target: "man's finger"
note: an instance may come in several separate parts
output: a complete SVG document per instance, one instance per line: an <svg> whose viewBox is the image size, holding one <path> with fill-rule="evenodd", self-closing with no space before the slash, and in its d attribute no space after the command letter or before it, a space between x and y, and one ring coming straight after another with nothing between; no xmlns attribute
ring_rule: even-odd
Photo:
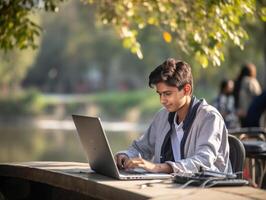
<svg viewBox="0 0 266 200"><path fill-rule="evenodd" d="M137 167L141 164L143 164L143 161L138 159L130 159L129 161L128 159L126 163L125 161L124 167L127 168L133 168Z"/></svg>
<svg viewBox="0 0 266 200"><path fill-rule="evenodd" d="M123 168L123 161L124 157L123 159L124 156L120 155L117 155L116 158L116 162L119 169Z"/></svg>

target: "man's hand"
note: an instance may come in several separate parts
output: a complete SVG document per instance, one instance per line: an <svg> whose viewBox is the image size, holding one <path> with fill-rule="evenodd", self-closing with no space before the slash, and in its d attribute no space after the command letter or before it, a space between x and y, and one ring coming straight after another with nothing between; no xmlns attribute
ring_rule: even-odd
<svg viewBox="0 0 266 200"><path fill-rule="evenodd" d="M117 165L119 169L125 169L125 164L129 158L126 154L118 154L116 155L115 156L115 160Z"/></svg>
<svg viewBox="0 0 266 200"><path fill-rule="evenodd" d="M172 168L169 164L165 163L159 163L157 164L153 163L141 158L133 158L131 159L127 159L125 162L124 167L125 169L142 168L149 172L156 173L171 173L173 172Z"/></svg>

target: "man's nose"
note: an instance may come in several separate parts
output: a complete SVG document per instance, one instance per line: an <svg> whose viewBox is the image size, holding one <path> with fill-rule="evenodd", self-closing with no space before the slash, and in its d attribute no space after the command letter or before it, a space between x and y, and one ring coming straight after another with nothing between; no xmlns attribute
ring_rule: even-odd
<svg viewBox="0 0 266 200"><path fill-rule="evenodd" d="M163 94L162 96L161 94L160 99L160 103L162 104L166 103L166 99Z"/></svg>

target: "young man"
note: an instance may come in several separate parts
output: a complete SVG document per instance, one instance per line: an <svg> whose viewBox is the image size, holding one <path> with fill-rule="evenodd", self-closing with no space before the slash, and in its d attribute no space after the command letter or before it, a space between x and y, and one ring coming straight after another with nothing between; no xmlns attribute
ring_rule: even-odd
<svg viewBox="0 0 266 200"><path fill-rule="evenodd" d="M214 170L220 172L231 172L231 167L229 159L229 154L228 133L221 115L215 108L207 104L206 100L199 100L192 95L193 87L193 80L190 66L185 62L172 59L167 59L164 63L160 65L152 71L149 77L149 87L155 87L163 107L156 115L146 133L137 140L135 140L128 150L119 152L115 156L116 161L119 168L129 169L140 167L150 172L177 173L197 172L202 169Z"/></svg>

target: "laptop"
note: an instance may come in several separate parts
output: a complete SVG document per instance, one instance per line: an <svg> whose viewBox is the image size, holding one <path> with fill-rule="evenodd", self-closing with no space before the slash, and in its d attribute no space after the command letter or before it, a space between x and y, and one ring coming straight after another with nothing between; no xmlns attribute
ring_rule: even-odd
<svg viewBox="0 0 266 200"><path fill-rule="evenodd" d="M84 149L89 163L92 170L93 170L97 173L110 177L121 180L145 179L149 180L150 179L163 179L172 178L171 174L161 173L137 172L132 172L128 173L125 171L122 172L118 170L118 168L116 164L105 133L102 126L100 119L97 117L93 117L76 115L72 115L73 120L76 127L79 139Z"/></svg>

